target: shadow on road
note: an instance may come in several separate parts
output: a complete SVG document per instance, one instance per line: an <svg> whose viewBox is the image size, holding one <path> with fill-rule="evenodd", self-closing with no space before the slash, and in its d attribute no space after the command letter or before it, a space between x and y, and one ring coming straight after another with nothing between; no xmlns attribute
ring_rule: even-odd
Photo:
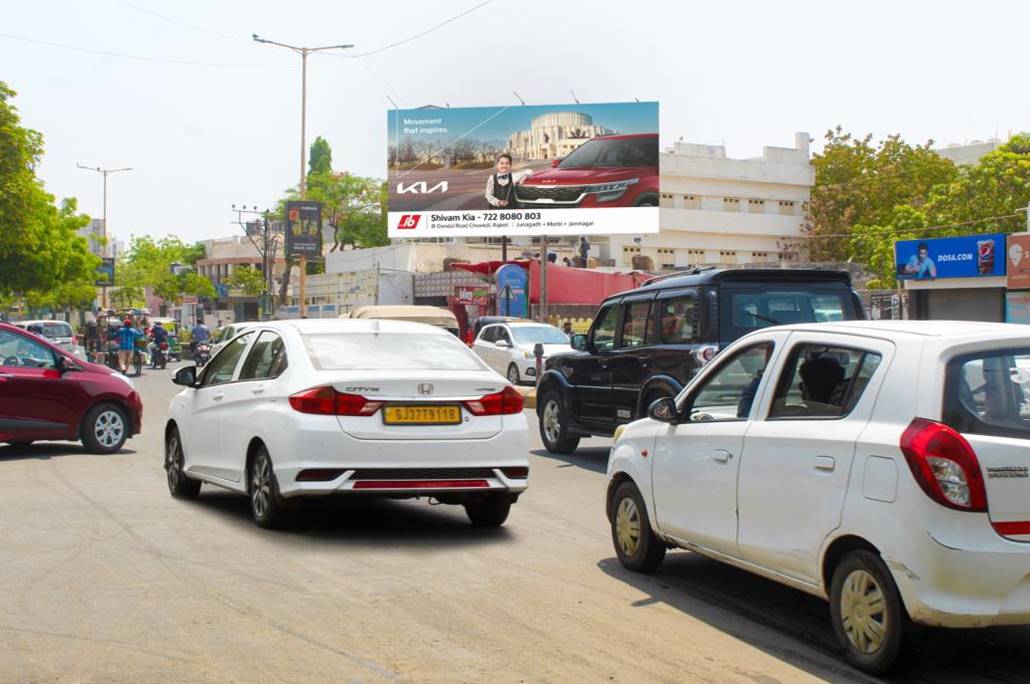
<svg viewBox="0 0 1030 684"><path fill-rule="evenodd" d="M614 556L600 561L597 567L610 576L626 583L650 596L633 604L637 606L662 602L818 677L833 681L869 682L884 681L909 682L1030 682L1030 628L1023 627L974 630L925 630L920 650L887 681L865 675L846 664L830 623L827 603L822 600L744 571L692 553L676 551L669 553L659 571L651 576L627 571Z"/></svg>
<svg viewBox="0 0 1030 684"><path fill-rule="evenodd" d="M531 454L540 457L560 461L567 464L602 474L606 472L610 449L606 447L584 447L569 455L552 454L544 449L532 450Z"/></svg>
<svg viewBox="0 0 1030 684"><path fill-rule="evenodd" d="M205 489L198 499L190 503L231 518L261 534L279 534L291 537L369 546L391 546L395 545L435 547L442 545L464 545L485 544L509 541L514 535L506 528L481 528L470 525L462 507L447 505L430 506L424 499L404 501L352 496L327 497L302 502L292 513L289 524L281 531L269 531L257 529L252 520L249 499L245 496ZM517 503L512 509L510 520L519 515Z"/></svg>
<svg viewBox="0 0 1030 684"><path fill-rule="evenodd" d="M0 462L35 459L40 460L47 460L57 457L79 456L88 457L127 456L138 453L134 450L125 448L113 454L94 454L87 451L81 444L68 442L43 442L25 446L17 446L11 445L0 447Z"/></svg>

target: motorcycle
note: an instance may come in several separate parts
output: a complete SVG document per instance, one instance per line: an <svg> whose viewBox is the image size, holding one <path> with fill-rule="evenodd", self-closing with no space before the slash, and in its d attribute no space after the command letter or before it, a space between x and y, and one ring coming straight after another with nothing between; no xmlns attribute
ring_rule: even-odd
<svg viewBox="0 0 1030 684"><path fill-rule="evenodd" d="M194 360L198 367L202 367L210 360L211 352L211 348L209 344L205 342L201 342L196 345L194 356Z"/></svg>
<svg viewBox="0 0 1030 684"><path fill-rule="evenodd" d="M153 369L165 369L168 361L168 352L169 346L168 342L162 341L162 342L153 344L151 355Z"/></svg>

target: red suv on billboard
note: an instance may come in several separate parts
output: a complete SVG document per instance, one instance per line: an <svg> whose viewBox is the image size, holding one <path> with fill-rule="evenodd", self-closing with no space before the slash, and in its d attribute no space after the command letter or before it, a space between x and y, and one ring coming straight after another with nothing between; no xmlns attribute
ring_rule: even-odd
<svg viewBox="0 0 1030 684"><path fill-rule="evenodd" d="M128 378L105 367L80 360L43 338L8 324L0 323L0 441L16 445L26 445L38 440L81 440L88 451L95 453L112 453L120 450L127 438L140 432L142 417L141 397Z"/></svg>
<svg viewBox="0 0 1030 684"><path fill-rule="evenodd" d="M586 142L562 159L553 160L551 168L524 178L516 187L516 198L520 206L527 208L555 208L568 207L579 208L659 206L659 147L657 134L632 134L596 137Z"/></svg>

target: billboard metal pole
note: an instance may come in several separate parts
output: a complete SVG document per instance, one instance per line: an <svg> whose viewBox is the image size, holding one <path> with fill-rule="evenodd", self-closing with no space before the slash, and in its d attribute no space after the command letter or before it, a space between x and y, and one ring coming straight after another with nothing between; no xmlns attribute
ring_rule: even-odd
<svg viewBox="0 0 1030 684"><path fill-rule="evenodd" d="M542 236L541 265L541 280L540 307L540 314L542 322L546 323L548 314L548 283L547 279L548 263L548 255L547 236Z"/></svg>

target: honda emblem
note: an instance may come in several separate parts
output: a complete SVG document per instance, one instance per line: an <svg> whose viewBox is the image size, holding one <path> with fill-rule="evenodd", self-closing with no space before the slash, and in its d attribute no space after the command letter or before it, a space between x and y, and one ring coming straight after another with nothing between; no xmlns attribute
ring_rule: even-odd
<svg viewBox="0 0 1030 684"><path fill-rule="evenodd" d="M418 385L418 393L421 395L429 395L433 393L434 389L433 385L429 383L423 383Z"/></svg>

